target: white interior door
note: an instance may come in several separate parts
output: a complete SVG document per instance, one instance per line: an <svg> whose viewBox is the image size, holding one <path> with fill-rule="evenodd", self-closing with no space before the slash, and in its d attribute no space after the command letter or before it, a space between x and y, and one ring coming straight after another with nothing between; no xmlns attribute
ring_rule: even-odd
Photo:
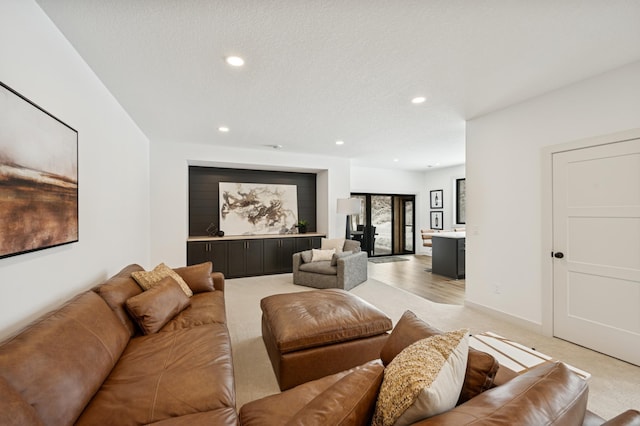
<svg viewBox="0 0 640 426"><path fill-rule="evenodd" d="M553 154L553 222L554 258L553 262L554 320L554 335L558 337L640 366L640 139L627 141Z"/></svg>

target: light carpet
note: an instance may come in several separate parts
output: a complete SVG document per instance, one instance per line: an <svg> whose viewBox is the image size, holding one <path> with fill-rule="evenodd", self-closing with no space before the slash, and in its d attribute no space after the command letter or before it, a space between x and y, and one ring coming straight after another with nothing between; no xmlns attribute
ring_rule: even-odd
<svg viewBox="0 0 640 426"><path fill-rule="evenodd" d="M384 311L396 323L406 309L412 310L417 316L442 330L448 331L463 327L470 328L472 333L491 331L573 365L592 374L589 396L589 409L599 415L608 419L629 408L640 409L640 368L604 355L555 338L546 337L465 306L438 304L373 279L369 280L350 291ZM275 275L227 280L225 293L227 308L228 327L230 331L233 353L238 408L247 402L280 392L261 335L261 321L260 300L268 295L313 290L309 288L292 284L292 274Z"/></svg>

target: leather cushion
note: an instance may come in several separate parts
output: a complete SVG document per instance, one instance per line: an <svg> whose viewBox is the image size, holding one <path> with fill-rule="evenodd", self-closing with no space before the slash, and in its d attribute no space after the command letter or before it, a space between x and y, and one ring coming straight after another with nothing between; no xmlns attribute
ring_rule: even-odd
<svg viewBox="0 0 640 426"><path fill-rule="evenodd" d="M189 305L190 301L178 284L172 277L167 276L148 290L127 300L126 305L128 311L134 319L144 334L149 334L156 333L170 320Z"/></svg>
<svg viewBox="0 0 640 426"><path fill-rule="evenodd" d="M265 321L269 324L279 351L285 353L357 339L381 334L391 329L393 323L384 313L372 305L358 297L340 289L325 289L296 293L282 294L266 297L261 300L261 307Z"/></svg>
<svg viewBox="0 0 640 426"><path fill-rule="evenodd" d="M39 417L49 424L73 424L115 365L130 338L128 332L101 297L92 290L77 296L57 310L40 318L25 330L0 346L0 374L14 388L19 390L26 402L35 408Z"/></svg>
<svg viewBox="0 0 640 426"><path fill-rule="evenodd" d="M226 324L226 319L224 293L220 291L206 292L195 294L190 299L190 305L188 306L169 321L159 332L163 332L170 331L208 324Z"/></svg>
<svg viewBox="0 0 640 426"><path fill-rule="evenodd" d="M137 330L135 325L131 318L126 311L125 303L127 299L142 293L143 290L131 276L132 272L145 271L142 267L136 264L132 264L124 268L118 273L105 282L94 289L106 302L119 319L127 329L130 336L134 336Z"/></svg>
<svg viewBox="0 0 640 426"><path fill-rule="evenodd" d="M384 375L384 367L377 361L372 361L359 367L355 368L333 385L317 396L301 410L300 409L287 424L311 426L369 424L373 414L379 389Z"/></svg>
<svg viewBox="0 0 640 426"><path fill-rule="evenodd" d="M404 348L421 339L444 333L420 319L411 311L406 311L396 325L383 348L380 355L384 365L388 365ZM467 367L464 381L458 404L463 403L492 387L494 379L500 365L493 356L484 352L469 348Z"/></svg>
<svg viewBox="0 0 640 426"><path fill-rule="evenodd" d="M288 424L302 424L312 426L316 425L320 426L337 424L354 425L369 425L372 416L378 391L384 373L384 369L379 360L371 361L353 369L344 371L302 384L278 394L265 397L245 404L240 410L240 419L243 426L283 425Z"/></svg>
<svg viewBox="0 0 640 426"><path fill-rule="evenodd" d="M35 409L24 400L18 391L13 388L0 376L0 425L25 426L37 426L44 424L38 417Z"/></svg>
<svg viewBox="0 0 640 426"><path fill-rule="evenodd" d="M235 406L235 397L230 339L225 324L209 324L188 329L137 337L131 340L118 363L78 420L77 425L88 425L105 424L105 418L113 425L140 425L180 416Z"/></svg>
<svg viewBox="0 0 640 426"><path fill-rule="evenodd" d="M149 426L183 426L206 425L214 426L223 425L238 426L238 416L234 407L225 407L209 411L185 415L178 417L173 417L150 424Z"/></svg>
<svg viewBox="0 0 640 426"><path fill-rule="evenodd" d="M173 269L187 284L194 294L202 292L210 292L215 290L213 281L211 276L213 265L211 261L200 264L177 268Z"/></svg>
<svg viewBox="0 0 640 426"><path fill-rule="evenodd" d="M563 365L559 363L544 363L500 386L491 389L463 404L449 411L415 424L420 426L433 425L462 425L473 424L474 426L549 425L565 426L572 425L578 426L583 424L588 396L588 383Z"/></svg>

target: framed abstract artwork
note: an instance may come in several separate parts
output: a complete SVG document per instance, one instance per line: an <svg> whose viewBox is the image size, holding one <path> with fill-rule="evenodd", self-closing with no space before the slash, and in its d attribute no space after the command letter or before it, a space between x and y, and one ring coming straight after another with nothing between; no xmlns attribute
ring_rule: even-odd
<svg viewBox="0 0 640 426"><path fill-rule="evenodd" d="M286 234L295 232L298 221L297 192L297 185L241 183L219 182L220 206L220 228L228 235Z"/></svg>
<svg viewBox="0 0 640 426"><path fill-rule="evenodd" d="M78 132L0 81L0 258L6 257L75 242L79 240L78 211Z"/></svg>

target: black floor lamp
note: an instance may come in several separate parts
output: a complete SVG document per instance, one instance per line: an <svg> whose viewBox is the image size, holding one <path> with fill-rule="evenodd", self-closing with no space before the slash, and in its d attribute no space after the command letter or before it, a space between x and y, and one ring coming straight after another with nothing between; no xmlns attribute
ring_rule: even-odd
<svg viewBox="0 0 640 426"><path fill-rule="evenodd" d="M351 228L350 226L351 220L350 216L354 214L361 214L361 200L356 198L349 198L345 199L337 199L337 214L346 214L346 229L345 238L350 240L351 236Z"/></svg>

